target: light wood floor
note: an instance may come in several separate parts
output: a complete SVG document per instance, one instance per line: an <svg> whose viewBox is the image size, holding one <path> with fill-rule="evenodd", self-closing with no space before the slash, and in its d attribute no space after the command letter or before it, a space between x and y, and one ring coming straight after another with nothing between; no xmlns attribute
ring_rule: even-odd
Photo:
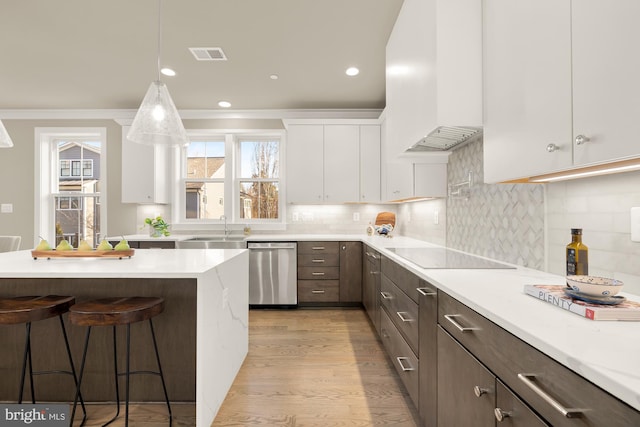
<svg viewBox="0 0 640 427"><path fill-rule="evenodd" d="M357 309L299 309L295 310L251 310L249 353L212 426L324 427L395 426L415 427L418 417L370 324L364 311ZM131 405L130 426L168 426L165 405ZM192 426L196 423L194 405L172 404L174 415L173 426ZM102 425L113 414L114 406L92 405L89 409L90 418L86 426ZM113 426L125 425L122 417Z"/></svg>
<svg viewBox="0 0 640 427"><path fill-rule="evenodd" d="M250 310L250 340L249 353L212 426L287 426L291 427L368 426L415 426L413 408L392 367L363 310Z"/></svg>

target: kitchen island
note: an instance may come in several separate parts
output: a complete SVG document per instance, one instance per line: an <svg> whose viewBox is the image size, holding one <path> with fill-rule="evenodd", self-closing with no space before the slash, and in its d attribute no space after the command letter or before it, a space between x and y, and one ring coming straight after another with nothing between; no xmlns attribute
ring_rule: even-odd
<svg viewBox="0 0 640 427"><path fill-rule="evenodd" d="M154 319L160 354L171 402L196 402L196 425L208 427L214 419L248 351L248 252L244 250L148 250L136 250L132 258L41 258L34 261L29 250L0 254L0 296L59 294L75 296L78 302L100 297L119 296L156 296L166 298L165 311ZM111 328L95 328L82 390L87 401L110 401L114 399L112 354L110 350ZM16 401L24 337L24 325L0 327L0 358L3 362L0 368L0 401ZM64 348L57 318L34 323L32 330L33 363L36 370L66 366ZM154 369L151 340L147 325L143 322L132 325L132 369L145 370ZM73 401L73 382L55 374L36 378L36 399L43 401ZM131 377L131 401L162 401L162 386L155 376L142 375ZM66 324L76 365L81 354L85 328ZM125 338L121 333L117 340Z"/></svg>

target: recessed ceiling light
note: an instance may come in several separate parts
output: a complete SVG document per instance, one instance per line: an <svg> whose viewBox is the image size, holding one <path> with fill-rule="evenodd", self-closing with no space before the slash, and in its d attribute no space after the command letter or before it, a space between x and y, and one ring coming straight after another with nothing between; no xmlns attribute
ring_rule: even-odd
<svg viewBox="0 0 640 427"><path fill-rule="evenodd" d="M350 67L346 70L346 74L349 76L355 76L359 74L359 69L355 67Z"/></svg>
<svg viewBox="0 0 640 427"><path fill-rule="evenodd" d="M280 77L276 74L272 74L271 76L270 74L270 79L275 80L276 80Z"/></svg>
<svg viewBox="0 0 640 427"><path fill-rule="evenodd" d="M231 107L231 103L227 101L220 101L219 100L218 105L223 108L227 108Z"/></svg>
<svg viewBox="0 0 640 427"><path fill-rule="evenodd" d="M167 68L166 67L161 69L161 72L163 75L172 77L176 75L176 73L173 69Z"/></svg>

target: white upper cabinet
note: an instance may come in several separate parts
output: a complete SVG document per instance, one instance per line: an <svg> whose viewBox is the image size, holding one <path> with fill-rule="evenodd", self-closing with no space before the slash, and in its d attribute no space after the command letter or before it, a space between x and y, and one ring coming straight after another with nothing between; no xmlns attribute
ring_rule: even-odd
<svg viewBox="0 0 640 427"><path fill-rule="evenodd" d="M440 126L461 126L482 127L482 37L481 2L477 0L405 0L386 46L386 120L388 129L385 155L391 159L400 156L407 156L406 150ZM430 156L428 152L410 156Z"/></svg>
<svg viewBox="0 0 640 427"><path fill-rule="evenodd" d="M640 82L633 73L640 68L640 57L635 46L640 38L640 29L636 23L640 17L640 2L629 0L610 2L591 0L530 0L514 2L509 0L484 0L484 67L483 71L484 93L484 182L496 182L513 180L631 157L640 156L640 145L630 139L630 126L640 114Z"/></svg>
<svg viewBox="0 0 640 427"><path fill-rule="evenodd" d="M122 189L121 198L122 203L157 204L164 204L169 203L170 196L169 175L169 149L164 146L152 146L131 142L126 137L130 126L123 126L122 131Z"/></svg>
<svg viewBox="0 0 640 427"><path fill-rule="evenodd" d="M375 203L380 201L381 193L381 127L378 125L364 125L360 127L360 202L371 203Z"/></svg>
<svg viewBox="0 0 640 427"><path fill-rule="evenodd" d="M358 201L360 180L359 154L360 150L359 145L359 125L325 125L324 130L324 203L340 203Z"/></svg>
<svg viewBox="0 0 640 427"><path fill-rule="evenodd" d="M380 126L376 124L341 124L339 119L326 124L288 123L286 176L287 202L297 204L315 204L319 203L334 204L359 201L372 203L380 201Z"/></svg>
<svg viewBox="0 0 640 427"><path fill-rule="evenodd" d="M286 173L287 203L307 204L322 203L324 199L323 180L324 169L323 165L324 147L324 125L295 125L288 125L287 133L286 156Z"/></svg>
<svg viewBox="0 0 640 427"><path fill-rule="evenodd" d="M603 1L599 0L572 1L572 9L573 112L574 164L581 165L640 156L640 147L634 127L640 117L640 52L637 45L640 40L640 0ZM581 134L590 140L578 145L576 140Z"/></svg>

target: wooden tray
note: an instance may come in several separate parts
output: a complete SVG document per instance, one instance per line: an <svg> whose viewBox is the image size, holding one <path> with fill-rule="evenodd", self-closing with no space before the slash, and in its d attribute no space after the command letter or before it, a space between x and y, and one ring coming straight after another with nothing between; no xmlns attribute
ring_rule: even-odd
<svg viewBox="0 0 640 427"><path fill-rule="evenodd" d="M390 224L395 228L396 220L396 216L394 213L390 212L380 212L377 216L375 221L375 225L379 225Z"/></svg>
<svg viewBox="0 0 640 427"><path fill-rule="evenodd" d="M33 250L31 252L34 259L41 258L48 258L46 259L55 258L117 258L121 259L127 257L129 258L134 255L134 249L124 250L119 251L113 250L100 250L86 251L70 250L66 251L46 250L45 251Z"/></svg>

